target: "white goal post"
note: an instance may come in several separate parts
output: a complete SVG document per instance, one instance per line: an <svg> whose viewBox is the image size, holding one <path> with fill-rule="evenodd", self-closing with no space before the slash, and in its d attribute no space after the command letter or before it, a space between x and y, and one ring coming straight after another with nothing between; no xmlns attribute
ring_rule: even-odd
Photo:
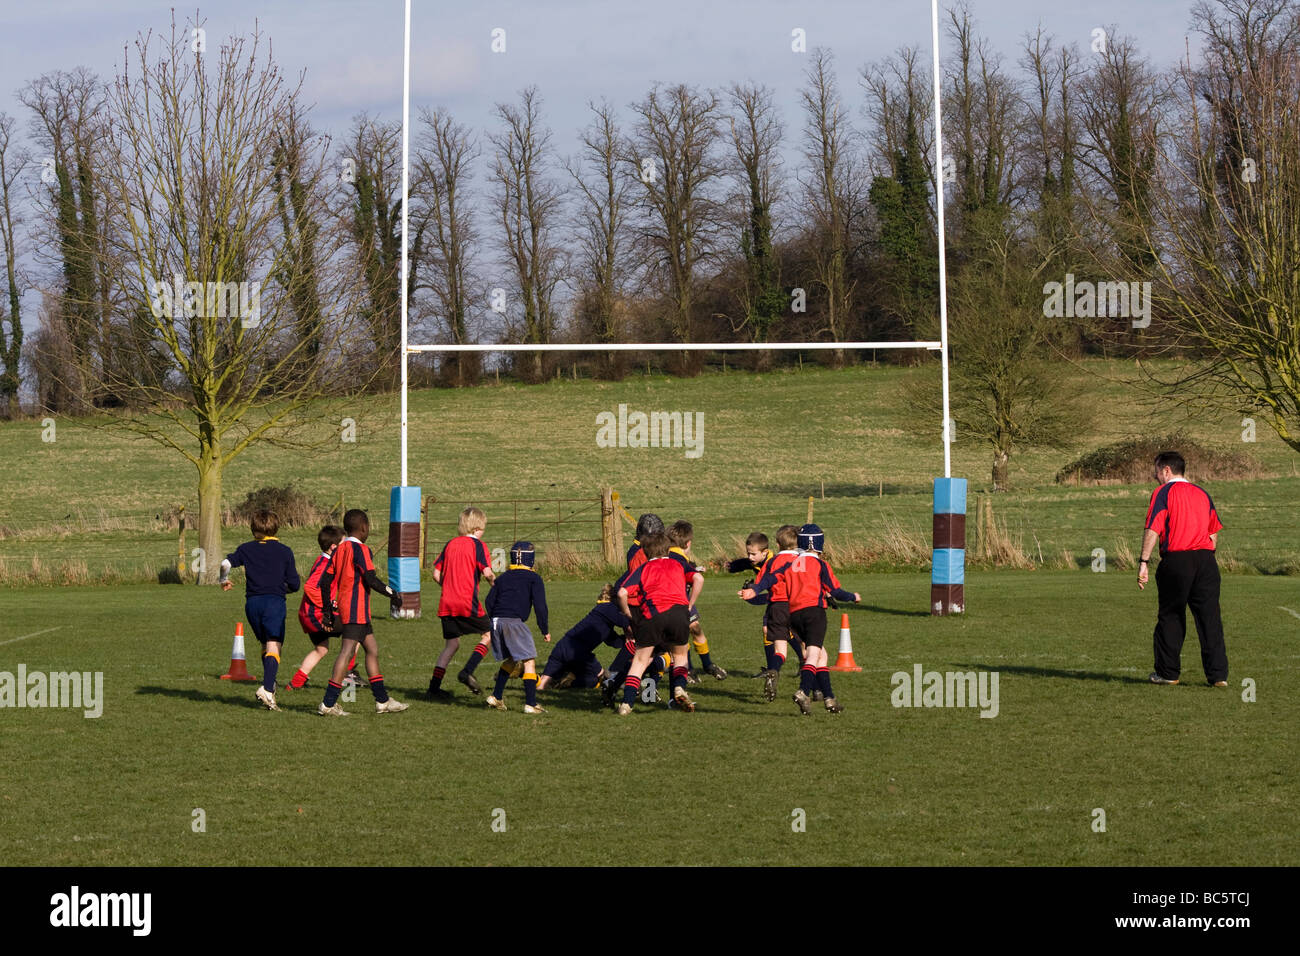
<svg viewBox="0 0 1300 956"><path fill-rule="evenodd" d="M400 487L408 487L408 369L410 356L415 353L498 352L592 352L638 351L655 352L706 351L801 351L839 349L858 350L912 349L938 351L941 357L943 418L940 424L943 449L945 478L951 478L949 384L949 353L947 319L942 130L940 106L941 82L939 53L938 0L931 0L934 83L935 181L937 217L940 313L940 341L691 342L687 343L564 343L414 344L409 341L408 314L408 224L411 0L405 0L402 143L401 298Z"/></svg>

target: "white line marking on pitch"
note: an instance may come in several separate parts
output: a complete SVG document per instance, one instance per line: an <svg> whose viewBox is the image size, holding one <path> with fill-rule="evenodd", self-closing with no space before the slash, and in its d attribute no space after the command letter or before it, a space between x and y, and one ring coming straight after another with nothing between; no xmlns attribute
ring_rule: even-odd
<svg viewBox="0 0 1300 956"><path fill-rule="evenodd" d="M56 630L60 629L63 625L48 628L25 635L4 641L0 641L0 646L6 645L20 641Z"/></svg>
<svg viewBox="0 0 1300 956"><path fill-rule="evenodd" d="M1294 610L1283 606L1277 606L1281 609L1287 612L1298 619L1300 619L1300 614Z"/></svg>

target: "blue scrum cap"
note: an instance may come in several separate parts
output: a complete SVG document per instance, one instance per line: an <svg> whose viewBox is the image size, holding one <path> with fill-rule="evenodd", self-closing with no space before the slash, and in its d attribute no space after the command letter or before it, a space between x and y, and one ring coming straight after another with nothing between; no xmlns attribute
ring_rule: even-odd
<svg viewBox="0 0 1300 956"><path fill-rule="evenodd" d="M516 541L510 547L510 565L533 568L535 560L535 551L531 542L527 541Z"/></svg>
<svg viewBox="0 0 1300 956"><path fill-rule="evenodd" d="M663 521L657 514L651 513L647 513L640 516L637 523L636 532L637 539L640 539L649 534L662 534L666 530Z"/></svg>
<svg viewBox="0 0 1300 956"><path fill-rule="evenodd" d="M800 527L797 533L797 543L799 548L803 550L820 552L824 551L825 534L818 525L810 523Z"/></svg>

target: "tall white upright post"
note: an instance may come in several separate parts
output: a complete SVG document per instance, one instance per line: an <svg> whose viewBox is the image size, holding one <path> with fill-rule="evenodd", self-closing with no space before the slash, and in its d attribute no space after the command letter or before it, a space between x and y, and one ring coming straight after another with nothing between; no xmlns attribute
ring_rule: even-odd
<svg viewBox="0 0 1300 956"><path fill-rule="evenodd" d="M401 378L400 423L401 465L400 483L404 488L408 483L408 312L409 267L408 248L409 159L410 42L411 26L411 0L405 1L403 91L402 156L401 273L400 310L401 332Z"/></svg>
<svg viewBox="0 0 1300 956"><path fill-rule="evenodd" d="M947 318L945 232L944 161L942 130L941 97L942 76L940 71L938 0L932 0L933 79L934 83L934 114L937 224L941 342L944 469L944 477L951 477L951 463L950 444L952 439L951 430L949 379L949 352Z"/></svg>

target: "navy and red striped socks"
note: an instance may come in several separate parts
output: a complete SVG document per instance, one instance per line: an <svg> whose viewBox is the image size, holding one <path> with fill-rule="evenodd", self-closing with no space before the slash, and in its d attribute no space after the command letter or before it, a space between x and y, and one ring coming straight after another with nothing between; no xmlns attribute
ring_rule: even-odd
<svg viewBox="0 0 1300 956"><path fill-rule="evenodd" d="M820 667L816 669L817 685L826 698L832 698L834 695L831 687L829 670L828 667Z"/></svg>
<svg viewBox="0 0 1300 956"><path fill-rule="evenodd" d="M485 643L479 643L475 647L471 654L469 659L462 672L468 674L472 674L487 654L489 644Z"/></svg>
<svg viewBox="0 0 1300 956"><path fill-rule="evenodd" d="M382 704L389 699L384 683L384 679L382 675L376 675L371 677L369 683L376 703Z"/></svg>
<svg viewBox="0 0 1300 956"><path fill-rule="evenodd" d="M687 683L687 668L683 666L673 666L671 672L670 690L673 697L675 694L676 688L681 687L684 691Z"/></svg>
<svg viewBox="0 0 1300 956"><path fill-rule="evenodd" d="M630 706L634 704L639 693L641 684L641 677L629 676L623 686L623 702Z"/></svg>
<svg viewBox="0 0 1300 956"><path fill-rule="evenodd" d="M441 688L441 683L446 671L445 667L435 667L428 689L430 693L435 692Z"/></svg>
<svg viewBox="0 0 1300 956"><path fill-rule="evenodd" d="M818 682L817 669L813 665L805 664L801 667L800 674L800 690L809 695L815 691Z"/></svg>
<svg viewBox="0 0 1300 956"><path fill-rule="evenodd" d="M325 708L332 708L337 702L342 690L342 684L334 681L331 679L327 685L323 703Z"/></svg>

